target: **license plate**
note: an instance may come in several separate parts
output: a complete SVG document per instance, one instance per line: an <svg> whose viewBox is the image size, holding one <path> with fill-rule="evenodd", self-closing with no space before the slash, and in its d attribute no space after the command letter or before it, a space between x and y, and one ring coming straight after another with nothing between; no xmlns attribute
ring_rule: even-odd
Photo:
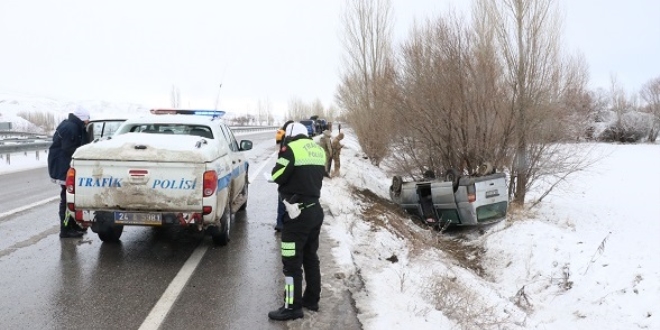
<svg viewBox="0 0 660 330"><path fill-rule="evenodd" d="M120 212L114 212L115 223L120 224L135 224L154 225L158 225L162 224L162 218L160 213L142 213Z"/></svg>
<svg viewBox="0 0 660 330"><path fill-rule="evenodd" d="M499 193L497 189L493 190L487 190L485 196L486 198L499 196Z"/></svg>

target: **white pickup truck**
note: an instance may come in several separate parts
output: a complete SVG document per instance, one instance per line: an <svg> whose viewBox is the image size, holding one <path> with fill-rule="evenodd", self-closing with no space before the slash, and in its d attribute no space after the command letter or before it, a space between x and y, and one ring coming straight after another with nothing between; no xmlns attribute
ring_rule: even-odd
<svg viewBox="0 0 660 330"><path fill-rule="evenodd" d="M248 194L248 173L249 165L241 151L252 149L252 142L248 140L237 141L229 128L220 118L224 112L216 111L153 109L152 114L126 120L112 137L94 141L77 149L73 156L66 180L67 196L67 207L81 225L88 226L105 242L119 241L124 225L157 226L177 225L207 231L217 245L226 245L230 238L230 229L234 212L246 210Z"/></svg>

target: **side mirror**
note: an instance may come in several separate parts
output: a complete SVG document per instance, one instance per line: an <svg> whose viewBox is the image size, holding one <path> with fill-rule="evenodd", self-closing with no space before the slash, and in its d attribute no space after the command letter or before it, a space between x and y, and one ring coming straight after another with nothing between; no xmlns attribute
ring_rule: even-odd
<svg viewBox="0 0 660 330"><path fill-rule="evenodd" d="M252 149L253 145L252 141L248 140L241 140L239 146L241 151L245 151L250 150Z"/></svg>

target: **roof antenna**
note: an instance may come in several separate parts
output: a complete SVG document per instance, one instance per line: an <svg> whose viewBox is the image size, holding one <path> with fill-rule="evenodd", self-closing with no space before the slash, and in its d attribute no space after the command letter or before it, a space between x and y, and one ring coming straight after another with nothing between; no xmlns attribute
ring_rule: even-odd
<svg viewBox="0 0 660 330"><path fill-rule="evenodd" d="M218 90L217 96L216 97L214 110L218 110L218 106L220 90L222 86L222 83L220 83Z"/></svg>
<svg viewBox="0 0 660 330"><path fill-rule="evenodd" d="M218 92L216 96L215 105L214 110L218 110L219 96L222 85L223 84L224 76L226 72L227 66L225 66L221 80L221 84L220 82L218 89Z"/></svg>

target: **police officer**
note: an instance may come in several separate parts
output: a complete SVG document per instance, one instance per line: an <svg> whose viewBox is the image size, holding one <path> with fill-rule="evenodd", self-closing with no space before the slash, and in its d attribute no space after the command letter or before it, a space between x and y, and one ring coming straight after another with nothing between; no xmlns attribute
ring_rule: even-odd
<svg viewBox="0 0 660 330"><path fill-rule="evenodd" d="M285 135L291 138L287 144L281 147L276 165L272 171L272 180L279 185L278 192L287 204L287 212L284 216L281 237L281 252L285 282L284 305L278 309L268 313L269 318L275 320L290 320L303 317L303 307L317 312L321 289L320 264L317 252L319 245L319 237L324 215L319 199L325 168L325 155L323 149L309 137L305 126L296 122L287 126ZM304 292L302 286L303 268L306 286Z"/></svg>
<svg viewBox="0 0 660 330"><path fill-rule="evenodd" d="M48 169L51 181L61 186L59 210L60 226L60 238L74 238L81 237L84 232L75 222L73 219L68 219L66 209L66 188L65 183L67 172L69 168L72 156L76 149L87 142L87 137L85 129L85 125L89 122L90 114L88 110L79 106L63 121L58 126L53 136L53 142L49 149L48 156Z"/></svg>

